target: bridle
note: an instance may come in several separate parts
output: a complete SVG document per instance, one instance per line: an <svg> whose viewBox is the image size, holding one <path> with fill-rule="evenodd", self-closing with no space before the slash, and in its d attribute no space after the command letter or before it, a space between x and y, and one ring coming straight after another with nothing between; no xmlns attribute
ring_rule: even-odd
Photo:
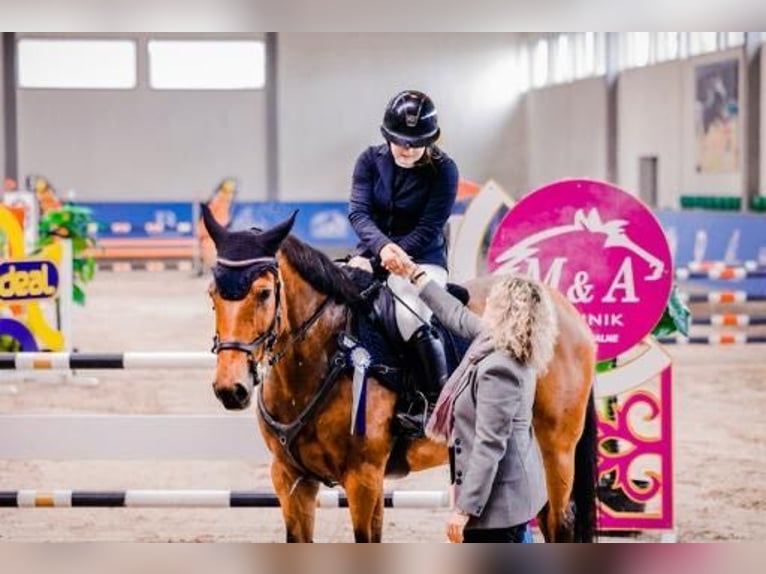
<svg viewBox="0 0 766 574"><path fill-rule="evenodd" d="M237 340L221 340L216 332L213 338L213 346L211 350L215 355L225 350L232 350L245 353L248 357L250 369L254 376L255 385L259 384L258 367L260 363L254 359L254 352L262 346L264 350L264 357L269 356L267 365L272 366L279 362L298 340L303 339L313 325L321 316L332 301L331 297L326 297L310 317L303 321L295 331L289 334L288 340L284 348L277 352L273 352L279 336L279 330L282 319L281 297L282 283L278 270L278 262L274 260L268 263L263 271L273 273L275 280L275 313L267 329L248 343Z"/></svg>
<svg viewBox="0 0 766 574"><path fill-rule="evenodd" d="M216 354L224 350L233 350L246 353L251 363L253 354L259 347L264 346L264 350L268 352L272 349L278 336L277 332L281 321L281 283L276 262L275 262L264 271L272 273L275 279L275 313L269 326L264 332L256 336L253 340L248 343L237 340L221 340L216 332L213 338L213 346L211 351Z"/></svg>

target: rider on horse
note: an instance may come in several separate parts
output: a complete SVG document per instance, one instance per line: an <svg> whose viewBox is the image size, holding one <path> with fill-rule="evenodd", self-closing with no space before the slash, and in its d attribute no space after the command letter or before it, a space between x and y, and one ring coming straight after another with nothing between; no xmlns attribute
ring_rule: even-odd
<svg viewBox="0 0 766 574"><path fill-rule="evenodd" d="M447 282L447 246L445 227L457 196L458 172L455 162L434 144L440 135L435 104L427 95L419 91L407 90L396 95L386 106L381 131L386 143L369 147L358 157L353 174L353 182L349 207L349 219L360 240L358 256L353 258L349 264L370 268L368 259L392 272L400 271L411 258L430 278L443 287ZM395 311L398 328L403 339L412 347L420 363L419 389L432 406L448 376L447 364L443 344L430 325L432 313L408 281L392 273L387 282L396 297ZM407 418L404 414L400 419L407 427Z"/></svg>

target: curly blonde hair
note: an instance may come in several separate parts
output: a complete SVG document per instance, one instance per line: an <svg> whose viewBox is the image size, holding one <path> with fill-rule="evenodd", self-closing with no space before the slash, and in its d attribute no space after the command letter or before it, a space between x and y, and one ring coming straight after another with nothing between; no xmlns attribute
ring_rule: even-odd
<svg viewBox="0 0 766 574"><path fill-rule="evenodd" d="M556 313L553 301L543 285L537 281L525 277L515 276L503 276L491 289L486 302L486 307L483 318L490 332L496 348L506 350L521 363L537 370L538 374L544 374L552 357L558 332Z"/></svg>

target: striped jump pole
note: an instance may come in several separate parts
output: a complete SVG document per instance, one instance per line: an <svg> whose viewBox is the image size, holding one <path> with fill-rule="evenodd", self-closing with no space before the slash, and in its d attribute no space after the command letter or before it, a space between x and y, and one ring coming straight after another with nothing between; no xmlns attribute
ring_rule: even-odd
<svg viewBox="0 0 766 574"><path fill-rule="evenodd" d="M705 279L712 280L733 280L756 279L766 278L766 269L749 270L743 267L737 267L735 268L715 268L704 271L692 271L687 268L682 268L676 269L676 279L681 281Z"/></svg>
<svg viewBox="0 0 766 574"><path fill-rule="evenodd" d="M96 491L58 490L45 491L39 490L17 490L15 491L0 491L0 507L35 508L113 507L130 508L279 508L279 498L272 492L266 491L204 490L152 490ZM429 509L449 509L449 495L447 491L395 491L384 494L384 508ZM348 500L345 494L336 490L322 489L317 496L318 508L348 508Z"/></svg>
<svg viewBox="0 0 766 574"><path fill-rule="evenodd" d="M60 371L85 370L116 370L177 369L214 369L216 364L216 356L209 352L135 352L113 353L82 353L52 352L50 353L0 353L0 370L37 370Z"/></svg>
<svg viewBox="0 0 766 574"><path fill-rule="evenodd" d="M766 335L750 335L743 333L722 333L700 336L682 337L684 336L662 337L658 338L658 341L663 344L676 344L680 345L691 344L714 345L741 344L759 344L766 343Z"/></svg>
<svg viewBox="0 0 766 574"><path fill-rule="evenodd" d="M730 304L757 302L766 302L766 294L757 294L749 293L745 291L738 290L736 291L712 291L707 293L685 294L681 294L681 298L684 302L693 303Z"/></svg>
<svg viewBox="0 0 766 574"><path fill-rule="evenodd" d="M710 316L698 317L692 317L692 325L708 325L716 327L725 326L745 327L750 326L766 325L766 316L741 314L715 314Z"/></svg>
<svg viewBox="0 0 766 574"><path fill-rule="evenodd" d="M148 271L152 272L165 271L193 271L193 260L166 261L158 260L148 260L146 261L97 261L97 267L99 271L116 272L120 273L138 271Z"/></svg>
<svg viewBox="0 0 766 574"><path fill-rule="evenodd" d="M708 261L690 262L684 265L679 265L677 269L687 268L692 272L704 272L712 270L728 269L741 267L749 271L756 271L764 269L766 266L755 260L748 260L740 262Z"/></svg>

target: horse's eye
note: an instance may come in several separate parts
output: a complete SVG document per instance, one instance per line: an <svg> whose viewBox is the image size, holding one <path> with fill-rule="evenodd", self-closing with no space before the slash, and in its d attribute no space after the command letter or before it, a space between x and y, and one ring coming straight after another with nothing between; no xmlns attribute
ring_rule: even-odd
<svg viewBox="0 0 766 574"><path fill-rule="evenodd" d="M263 289L259 291L258 291L256 296L257 300L259 303L263 303L267 301L271 295L271 290L269 289Z"/></svg>

